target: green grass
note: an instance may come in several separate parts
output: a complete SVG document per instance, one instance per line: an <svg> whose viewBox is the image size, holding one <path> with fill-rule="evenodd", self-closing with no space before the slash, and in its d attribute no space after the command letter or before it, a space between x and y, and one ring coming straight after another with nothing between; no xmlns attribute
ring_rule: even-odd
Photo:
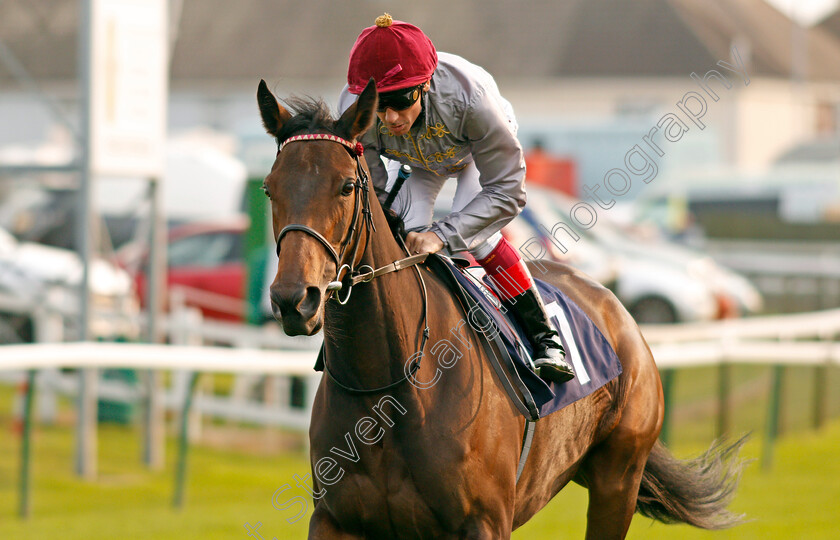
<svg viewBox="0 0 840 540"><path fill-rule="evenodd" d="M231 431L224 450L199 444L191 449L185 509L178 511L171 507L176 449L171 440L167 449L167 470L152 473L141 464L138 428L103 425L99 431L99 476L93 483L80 480L73 473L73 431L67 403L56 426L36 426L33 444L32 517L24 522L17 517L17 473L20 439L11 432L12 389L0 387L0 539L147 539L162 540L248 538L244 524L262 522L260 532L265 539L305 538L309 515L290 525L286 520L295 514L297 507L279 511L272 506L272 493L286 485L291 486L279 499L280 503L304 492L294 485L293 475L309 474L308 460L302 450L272 451L265 439L277 436L277 431L242 427ZM783 423L787 431L776 447L772 471L763 471L758 460L747 468L732 510L745 513L753 520L730 531L708 533L683 526L667 526L636 516L628 538L734 538L743 539L836 538L840 522L840 420L835 420L818 433L805 429L810 421L810 394L813 383L812 370L787 370ZM712 369L681 370L676 381L672 433L674 453L680 458L691 457L703 451L715 435L716 371ZM742 454L748 458L761 458L770 369L762 367L737 367L733 373L733 432L755 431ZM586 510L586 491L570 485L533 519L513 535L515 539L583 538ZM835 419L840 408L837 371L831 373L831 410Z"/></svg>
<svg viewBox="0 0 840 540"><path fill-rule="evenodd" d="M308 461L302 452L283 453L274 456L263 453L226 451L197 447L191 449L185 509L178 511L172 508L175 447L169 443L167 450L168 466L165 471L151 472L141 465L139 435L136 430L104 425L100 430L99 473L96 482L86 482L73 475L72 430L67 427L39 429L34 440L32 502L32 518L21 522L15 515L17 507L17 487L18 439L10 436L8 423L4 422L0 450L0 527L1 539L174 539L246 538L244 524L275 519L280 515L271 505L271 495L294 475L308 472ZM306 520L301 520L300 527L289 530L292 538L304 536Z"/></svg>
<svg viewBox="0 0 840 540"><path fill-rule="evenodd" d="M835 421L820 433L803 433L780 440L776 448L774 465L771 471L763 471L758 460L747 466L731 510L737 513L745 513L749 521L732 529L721 531L704 531L683 525L664 525L638 515L633 518L628 539L718 539L759 540L807 538L811 540L837 538L840 525L840 421ZM513 534L514 539L584 538L587 492L574 484L566 488L530 521ZM674 452L680 458L693 457L703 451L705 447L677 445ZM741 454L748 458L759 458L761 454L759 440L753 440L745 446Z"/></svg>

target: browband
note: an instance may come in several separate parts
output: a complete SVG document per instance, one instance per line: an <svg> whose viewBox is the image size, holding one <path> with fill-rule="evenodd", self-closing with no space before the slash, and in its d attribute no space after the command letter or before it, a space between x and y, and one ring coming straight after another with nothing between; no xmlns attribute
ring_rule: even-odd
<svg viewBox="0 0 840 540"><path fill-rule="evenodd" d="M323 140L327 140L339 143L348 148L351 152L357 156L361 156L364 151L363 145L359 142L355 142L355 143L334 135L322 133L316 133L314 134L304 134L292 136L287 139L278 146L278 155L284 146L292 142L300 141Z"/></svg>

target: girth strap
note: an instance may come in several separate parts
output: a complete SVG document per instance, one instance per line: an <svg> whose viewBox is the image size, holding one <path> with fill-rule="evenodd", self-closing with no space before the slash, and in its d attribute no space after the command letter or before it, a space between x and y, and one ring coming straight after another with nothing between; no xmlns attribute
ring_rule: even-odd
<svg viewBox="0 0 840 540"><path fill-rule="evenodd" d="M536 423L528 420L526 420L526 424L524 432L520 457L516 475L517 484L519 480L526 463L531 449L535 427Z"/></svg>
<svg viewBox="0 0 840 540"><path fill-rule="evenodd" d="M514 405L527 420L536 421L540 418L538 409L531 393L520 377L512 360L499 335L495 334L484 340L480 340L484 346L490 363ZM491 344L491 340L496 345L495 349Z"/></svg>

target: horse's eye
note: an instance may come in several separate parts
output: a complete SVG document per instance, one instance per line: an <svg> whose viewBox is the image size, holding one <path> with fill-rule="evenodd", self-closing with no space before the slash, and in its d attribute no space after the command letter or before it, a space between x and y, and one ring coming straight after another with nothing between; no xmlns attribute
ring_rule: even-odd
<svg viewBox="0 0 840 540"><path fill-rule="evenodd" d="M354 182L350 181L346 182L348 183L345 183L342 189L341 194L344 196L348 196L352 194L355 186Z"/></svg>
<svg viewBox="0 0 840 540"><path fill-rule="evenodd" d="M263 183L262 188L266 197L270 198L270 194L268 189L266 185L264 184Z"/></svg>

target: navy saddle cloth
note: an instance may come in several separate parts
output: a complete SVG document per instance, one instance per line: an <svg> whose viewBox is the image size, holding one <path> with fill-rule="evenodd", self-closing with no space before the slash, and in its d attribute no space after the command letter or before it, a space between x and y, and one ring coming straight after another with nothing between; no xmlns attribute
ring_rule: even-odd
<svg viewBox="0 0 840 540"><path fill-rule="evenodd" d="M532 401L528 412L520 408L521 413L532 420L543 417L587 396L619 375L622 371L621 365L613 349L589 317L570 299L555 287L538 279L534 280L546 306L546 310L562 341L566 352L566 358L574 367L577 378L563 384L543 381L530 367L531 346L516 321L503 315L498 306L498 302L490 291L492 284L486 277L482 287L475 278L444 257L432 256L426 262L453 287L471 311L480 310L485 314L481 317L469 317L469 324L480 333L492 338L498 348L505 347L501 356L511 359L517 375L524 386L518 384L521 394L530 393ZM525 402L529 401L528 396L523 396Z"/></svg>

